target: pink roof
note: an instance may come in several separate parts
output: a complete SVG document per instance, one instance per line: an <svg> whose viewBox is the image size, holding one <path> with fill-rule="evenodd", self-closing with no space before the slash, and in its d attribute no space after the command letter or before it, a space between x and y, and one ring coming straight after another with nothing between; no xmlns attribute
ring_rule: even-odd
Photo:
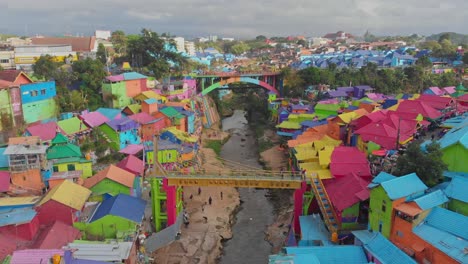
<svg viewBox="0 0 468 264"><path fill-rule="evenodd" d="M112 82L124 81L125 79L124 80L124 75L116 75L114 76L110 76L106 77L106 79Z"/></svg>
<svg viewBox="0 0 468 264"><path fill-rule="evenodd" d="M123 149L118 152L120 153L132 155L134 155L136 154L140 151L143 150L143 146L141 145L131 144L129 145Z"/></svg>
<svg viewBox="0 0 468 264"><path fill-rule="evenodd" d="M80 115L79 118L87 125L93 128L94 127L100 126L102 124L110 120L107 117L100 113L96 111L95 112L91 112Z"/></svg>
<svg viewBox="0 0 468 264"><path fill-rule="evenodd" d="M142 113L133 114L135 115L128 116L129 118L140 124L146 124L156 119L152 116L145 112L140 112Z"/></svg>
<svg viewBox="0 0 468 264"><path fill-rule="evenodd" d="M26 250L20 250L13 252L12 258L11 259L10 264L20 264L43 263L49 263L49 261L53 256L57 254L61 256L65 255L64 254L64 251L59 249L28 249Z"/></svg>
<svg viewBox="0 0 468 264"><path fill-rule="evenodd" d="M330 170L333 176L336 177L350 175L352 172L361 177L371 177L370 166L365 154L354 147L339 146L335 148L331 156Z"/></svg>
<svg viewBox="0 0 468 264"><path fill-rule="evenodd" d="M452 86L448 87L444 87L443 90L449 94L452 94L456 92L456 88L455 86Z"/></svg>
<svg viewBox="0 0 468 264"><path fill-rule="evenodd" d="M145 168L143 161L132 155L128 155L128 156L117 164L117 168L118 167L136 175L142 175L144 171L144 166Z"/></svg>
<svg viewBox="0 0 468 264"><path fill-rule="evenodd" d="M442 116L442 114L437 110L420 100L405 100L400 103L398 107L397 112L420 114L425 118L436 119Z"/></svg>
<svg viewBox="0 0 468 264"><path fill-rule="evenodd" d="M9 190L10 186L10 173L7 171L0 171L0 192L7 192Z"/></svg>
<svg viewBox="0 0 468 264"><path fill-rule="evenodd" d="M42 249L57 249L62 247L68 244L81 237L81 234L79 230L71 226L57 220L56 222L42 231L40 235L38 236L33 248Z"/></svg>
<svg viewBox="0 0 468 264"><path fill-rule="evenodd" d="M363 116L351 122L357 126L354 128L359 129L373 122L377 122L386 118L386 117L388 110L382 110L374 112L373 112Z"/></svg>
<svg viewBox="0 0 468 264"><path fill-rule="evenodd" d="M429 91L430 90L436 95L442 95L445 93L438 87L429 87Z"/></svg>
<svg viewBox="0 0 468 264"><path fill-rule="evenodd" d="M385 95L378 93L368 93L366 94L368 98L373 100L375 101L384 100L386 98Z"/></svg>
<svg viewBox="0 0 468 264"><path fill-rule="evenodd" d="M432 95L422 94L417 100L423 101L424 102L430 106L436 109L440 110L444 109L452 103L452 98L448 97L440 96L436 95Z"/></svg>
<svg viewBox="0 0 468 264"><path fill-rule="evenodd" d="M366 201L369 197L369 190L366 186L371 182L365 180L359 177L354 174L352 174L347 176L328 180L324 180L325 189L332 202L333 206L340 212L349 207L361 201Z"/></svg>
<svg viewBox="0 0 468 264"><path fill-rule="evenodd" d="M43 141L49 141L53 139L56 135L58 130L60 133L64 133L62 129L58 126L56 122L49 122L47 123L33 124L29 126L26 130L32 136L37 136Z"/></svg>

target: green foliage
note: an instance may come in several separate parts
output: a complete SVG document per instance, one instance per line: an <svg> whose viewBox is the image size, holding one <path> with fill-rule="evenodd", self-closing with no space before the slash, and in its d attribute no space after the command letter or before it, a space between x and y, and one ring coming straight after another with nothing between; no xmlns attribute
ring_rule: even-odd
<svg viewBox="0 0 468 264"><path fill-rule="evenodd" d="M72 65L73 70L77 75L77 80L82 83L80 90L84 99L87 103L88 107L92 110L94 110L100 107L104 104L102 97L100 94L101 90L102 82L106 75L103 63L101 61L88 58L87 59L74 62L73 67Z"/></svg>
<svg viewBox="0 0 468 264"><path fill-rule="evenodd" d="M223 142L220 140L206 140L205 143L204 147L207 148L213 149L217 156L220 156L222 145L223 147Z"/></svg>
<svg viewBox="0 0 468 264"><path fill-rule="evenodd" d="M127 37L123 31L122 30L118 30L111 33L111 41L116 52L119 56L126 54L127 46Z"/></svg>
<svg viewBox="0 0 468 264"><path fill-rule="evenodd" d="M104 64L107 62L106 49L103 43L99 43L98 48L96 55L96 58Z"/></svg>
<svg viewBox="0 0 468 264"><path fill-rule="evenodd" d="M416 65L419 65L423 67L424 68L428 68L432 67L433 64L432 63L429 57L427 56L423 56L417 59L419 60L416 61Z"/></svg>
<svg viewBox="0 0 468 264"><path fill-rule="evenodd" d="M398 158L395 169L394 174L400 176L415 172L425 184L431 187L437 184L442 180L443 172L447 169L447 165L442 160L442 153L440 146L437 142L433 142L426 147L427 152L423 152L420 147L420 142L414 141L409 144L405 153Z"/></svg>
<svg viewBox="0 0 468 264"><path fill-rule="evenodd" d="M453 43L457 45L464 44L468 44L468 35L464 34L460 34L452 32L445 32L443 33L435 34L427 37L426 39L429 40L440 41L446 39L450 40Z"/></svg>
<svg viewBox="0 0 468 264"><path fill-rule="evenodd" d="M230 52L235 55L240 55L249 50L249 46L245 43L243 42L239 42L231 47Z"/></svg>
<svg viewBox="0 0 468 264"><path fill-rule="evenodd" d="M467 50L464 54L463 58L462 59L464 64L467 65L468 65L468 52Z"/></svg>
<svg viewBox="0 0 468 264"><path fill-rule="evenodd" d="M258 41L266 41L267 38L263 35L260 35L256 37L255 40Z"/></svg>
<svg viewBox="0 0 468 264"><path fill-rule="evenodd" d="M57 71L61 64L57 62L55 62L53 57L50 55L46 55L40 57L33 66L33 70L35 74L41 78L48 80L52 79Z"/></svg>

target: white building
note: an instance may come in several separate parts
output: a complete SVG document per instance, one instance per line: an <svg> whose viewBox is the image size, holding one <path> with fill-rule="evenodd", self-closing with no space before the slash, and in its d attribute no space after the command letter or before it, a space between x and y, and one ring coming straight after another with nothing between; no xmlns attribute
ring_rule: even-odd
<svg viewBox="0 0 468 264"><path fill-rule="evenodd" d="M309 41L309 45L314 46L318 46L327 44L329 40L325 38L319 37L313 37L315 38L310 38Z"/></svg>
<svg viewBox="0 0 468 264"><path fill-rule="evenodd" d="M196 54L196 50L195 43L191 41L185 41L185 47L186 53L192 56L195 56Z"/></svg>
<svg viewBox="0 0 468 264"><path fill-rule="evenodd" d="M31 70L32 66L41 56L45 55L49 55L53 57L54 61L60 62L64 62L68 60L74 61L78 59L76 52L72 51L72 45L30 45L28 46L23 46L15 47L15 60L16 68L28 71Z"/></svg>
<svg viewBox="0 0 468 264"><path fill-rule="evenodd" d="M231 41L231 42L235 40L234 38L222 38L223 41Z"/></svg>
<svg viewBox="0 0 468 264"><path fill-rule="evenodd" d="M208 39L210 40L208 41L215 42L218 40L218 36L216 35L210 35Z"/></svg>
<svg viewBox="0 0 468 264"><path fill-rule="evenodd" d="M178 52L186 52L185 47L185 39L182 37L177 37L173 38L173 39L175 43L176 47L176 48Z"/></svg>
<svg viewBox="0 0 468 264"><path fill-rule="evenodd" d="M1 68L6 69L15 69L15 57L14 50L1 50L0 53L0 64Z"/></svg>
<svg viewBox="0 0 468 264"><path fill-rule="evenodd" d="M96 39L100 39L107 40L111 38L111 31L105 30L97 30L96 29L95 34Z"/></svg>

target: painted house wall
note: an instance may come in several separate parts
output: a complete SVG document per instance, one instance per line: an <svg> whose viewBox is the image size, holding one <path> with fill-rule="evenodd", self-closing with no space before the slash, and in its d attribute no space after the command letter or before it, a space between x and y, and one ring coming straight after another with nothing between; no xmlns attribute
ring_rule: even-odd
<svg viewBox="0 0 468 264"><path fill-rule="evenodd" d="M158 112L158 107L157 103L147 104L149 103L143 102L141 104L142 108L142 112L143 112L147 113L151 115L157 112Z"/></svg>
<svg viewBox="0 0 468 264"><path fill-rule="evenodd" d="M142 92L147 90L146 85L146 79L138 79L136 80L126 80L125 82L126 90L126 94L128 97L132 97L132 98L136 96Z"/></svg>
<svg viewBox="0 0 468 264"><path fill-rule="evenodd" d="M357 203L347 208L340 213L338 217L341 218L341 224L342 229L346 230L354 228L358 226L358 219L360 210L360 203Z"/></svg>
<svg viewBox="0 0 468 264"><path fill-rule="evenodd" d="M119 149L117 150L120 150L126 147L131 144L140 144L141 142L141 140L139 136L138 135L138 129L130 129L128 130L119 132Z"/></svg>
<svg viewBox="0 0 468 264"><path fill-rule="evenodd" d="M54 200L50 200L42 205L37 207L36 210L39 216L39 221L41 225L46 225L51 224L55 221L61 221L68 225L73 225L77 218L76 215L77 210L62 204Z"/></svg>
<svg viewBox="0 0 468 264"><path fill-rule="evenodd" d="M370 190L369 221L370 229L376 232L379 232L387 238L389 238L391 229L392 217L392 202L381 185ZM385 203L385 211L382 209Z"/></svg>
<svg viewBox="0 0 468 264"><path fill-rule="evenodd" d="M37 215L28 223L27 223L16 225L11 225L0 227L0 233L2 233L7 234L5 233L13 234L20 238L27 240L32 240L36 234L39 228L39 219Z"/></svg>
<svg viewBox="0 0 468 264"><path fill-rule="evenodd" d="M102 87L103 93L103 97L105 102L108 102L108 105L113 108L122 108L130 104L131 104L131 98L127 96L127 91L125 82L118 82L114 83L103 83ZM117 99L114 99L114 95L115 97Z"/></svg>
<svg viewBox="0 0 468 264"><path fill-rule="evenodd" d="M195 115L190 115L188 116L187 117L187 132L190 134L194 134L195 132Z"/></svg>
<svg viewBox="0 0 468 264"><path fill-rule="evenodd" d="M51 82L41 82L28 84L24 84L20 86L21 94L21 100L23 104L31 103L40 101L54 98L56 95L56 89L55 82L53 81Z"/></svg>
<svg viewBox="0 0 468 264"><path fill-rule="evenodd" d="M167 150L158 150L158 162L162 164L165 163L173 163L177 162L179 153L178 152L177 150L173 149L169 149ZM146 153L146 163L148 164L152 164L153 162L153 158L154 156L153 151L150 151Z"/></svg>
<svg viewBox="0 0 468 264"><path fill-rule="evenodd" d="M152 141L153 137L153 135L165 128L165 124L164 119L162 119L150 124L142 125L141 129L142 131L142 140L145 141Z"/></svg>
<svg viewBox="0 0 468 264"><path fill-rule="evenodd" d="M30 169L30 170L19 172L11 172L10 175L12 184L22 187L26 189L38 190L42 190L45 186L41 175L40 169Z"/></svg>
<svg viewBox="0 0 468 264"><path fill-rule="evenodd" d="M57 167L57 169L53 171L62 172L67 172L68 170L68 165L73 165L75 166L75 170L77 171L81 170L82 172L82 178L86 179L87 178L92 176L93 175L92 168L92 161L88 161L84 162L70 162L57 164L56 162L53 166L53 167Z"/></svg>
<svg viewBox="0 0 468 264"><path fill-rule="evenodd" d="M2 102L0 105L0 130L3 130L3 124L10 123L13 127L14 123L13 114L11 101L10 94L10 90L7 88L3 89L0 89L0 102ZM6 117L8 121L2 119Z"/></svg>
<svg viewBox="0 0 468 264"><path fill-rule="evenodd" d="M108 144L115 150L119 150L120 145L120 141L118 133L111 127L107 124L103 124L97 128L104 133L108 138L111 142Z"/></svg>
<svg viewBox="0 0 468 264"><path fill-rule="evenodd" d="M442 149L443 154L442 159L447 165L449 171L466 172L468 173L468 162L465 161L468 159L468 150L459 143L452 145ZM464 157L465 158L460 158L460 157Z"/></svg>
<svg viewBox="0 0 468 264"><path fill-rule="evenodd" d="M126 186L106 178L105 179L98 183L90 189L92 192L91 196L88 201L102 201L103 199L103 195L105 194L109 194L113 196L117 195L121 193L129 195L131 194L131 192L130 188Z"/></svg>
<svg viewBox="0 0 468 264"><path fill-rule="evenodd" d="M33 103L22 104L22 108L24 120L27 124L32 123L38 121L56 118L56 116L58 109L55 100L52 98L46 100L31 102Z"/></svg>
<svg viewBox="0 0 468 264"><path fill-rule="evenodd" d="M111 215L107 215L91 223L75 223L74 226L81 231L85 232L86 239L113 239L118 238L116 233L120 232L133 233L138 230L136 228L137 223L121 217Z"/></svg>
<svg viewBox="0 0 468 264"><path fill-rule="evenodd" d="M451 199L448 205L448 209L450 210L466 216L468 216L468 203L455 199Z"/></svg>

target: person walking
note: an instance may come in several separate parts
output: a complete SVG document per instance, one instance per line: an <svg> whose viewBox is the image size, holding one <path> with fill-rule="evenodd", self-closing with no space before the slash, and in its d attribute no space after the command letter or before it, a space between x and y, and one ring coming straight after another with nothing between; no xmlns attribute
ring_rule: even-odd
<svg viewBox="0 0 468 264"><path fill-rule="evenodd" d="M208 200L209 205L212 205L212 197L210 196Z"/></svg>
<svg viewBox="0 0 468 264"><path fill-rule="evenodd" d="M223 192L221 190L220 195L221 200L223 200Z"/></svg>
<svg viewBox="0 0 468 264"><path fill-rule="evenodd" d="M198 190L198 194L200 197L201 193L201 188L199 186Z"/></svg>
<svg viewBox="0 0 468 264"><path fill-rule="evenodd" d="M284 179L284 167L281 167L280 174L281 174L281 178Z"/></svg>

